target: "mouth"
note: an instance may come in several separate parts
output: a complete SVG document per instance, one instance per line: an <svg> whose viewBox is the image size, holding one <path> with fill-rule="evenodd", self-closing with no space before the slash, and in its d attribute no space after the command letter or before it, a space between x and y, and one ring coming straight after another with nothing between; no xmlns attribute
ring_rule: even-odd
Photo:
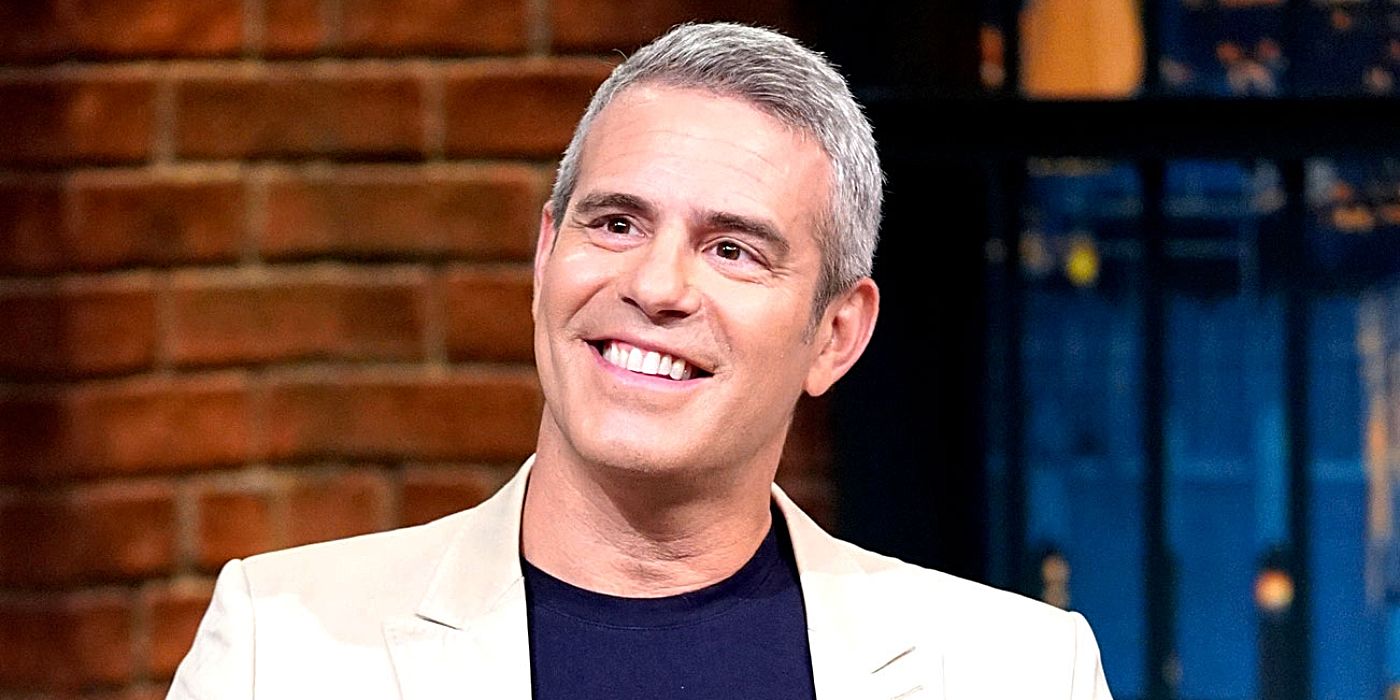
<svg viewBox="0 0 1400 700"><path fill-rule="evenodd" d="M608 339L587 342L604 361L623 370L636 374L651 376L678 382L712 376L712 372L697 366L691 361L679 356L658 350L640 347L621 341Z"/></svg>

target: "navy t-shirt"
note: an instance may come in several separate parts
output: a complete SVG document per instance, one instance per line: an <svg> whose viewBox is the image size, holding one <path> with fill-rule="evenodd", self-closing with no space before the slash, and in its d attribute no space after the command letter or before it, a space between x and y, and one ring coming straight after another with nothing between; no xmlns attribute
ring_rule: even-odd
<svg viewBox="0 0 1400 700"><path fill-rule="evenodd" d="M660 598L626 598L596 593L567 584L522 560L526 587L533 693L534 700L654 700L658 698L721 700L760 698L771 700L811 700L815 697L802 596L786 530L775 509L774 525L750 561L728 579L690 593Z"/></svg>

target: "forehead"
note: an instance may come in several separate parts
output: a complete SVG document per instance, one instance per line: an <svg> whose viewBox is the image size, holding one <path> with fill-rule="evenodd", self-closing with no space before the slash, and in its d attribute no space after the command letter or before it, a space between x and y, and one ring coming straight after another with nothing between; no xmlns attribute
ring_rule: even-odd
<svg viewBox="0 0 1400 700"><path fill-rule="evenodd" d="M815 139L742 100L702 90L645 84L625 89L598 115L582 147L576 197L598 191L618 191L640 196L664 206L730 210L737 214L769 216L781 225L810 228L826 203L831 170L828 156Z"/></svg>

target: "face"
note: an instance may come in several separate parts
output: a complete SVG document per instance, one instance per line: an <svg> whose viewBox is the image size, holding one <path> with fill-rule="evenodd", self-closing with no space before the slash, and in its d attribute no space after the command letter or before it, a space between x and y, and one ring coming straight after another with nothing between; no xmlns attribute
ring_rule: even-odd
<svg viewBox="0 0 1400 700"><path fill-rule="evenodd" d="M706 92L638 85L618 96L596 119L581 152L579 179L557 231L546 204L535 271L535 350L546 406L540 434L540 453L633 471L744 469L756 463L776 467L794 404L801 392L821 393L856 360L874 322L874 286L867 281L826 309L814 333L809 325L822 260L813 225L828 196L830 165L820 145L745 103Z"/></svg>

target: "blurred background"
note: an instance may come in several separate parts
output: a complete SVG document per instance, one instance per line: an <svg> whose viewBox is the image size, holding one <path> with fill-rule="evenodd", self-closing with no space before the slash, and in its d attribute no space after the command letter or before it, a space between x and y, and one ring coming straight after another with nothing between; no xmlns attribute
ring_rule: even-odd
<svg viewBox="0 0 1400 700"><path fill-rule="evenodd" d="M877 275L886 305L869 354L831 396L801 404L778 480L825 525L860 544L1084 612L1095 628L1116 698L1400 698L1400 557L1395 506L1400 450L1400 5L1396 0L982 0L885 4L822 0L35 0L0 7L0 698L159 698L192 637L219 566L230 557L424 521L479 502L531 451L541 403L531 363L528 274L534 231L556 159L592 91L623 53L685 19L734 19L784 28L840 64L874 121L890 183Z"/></svg>

